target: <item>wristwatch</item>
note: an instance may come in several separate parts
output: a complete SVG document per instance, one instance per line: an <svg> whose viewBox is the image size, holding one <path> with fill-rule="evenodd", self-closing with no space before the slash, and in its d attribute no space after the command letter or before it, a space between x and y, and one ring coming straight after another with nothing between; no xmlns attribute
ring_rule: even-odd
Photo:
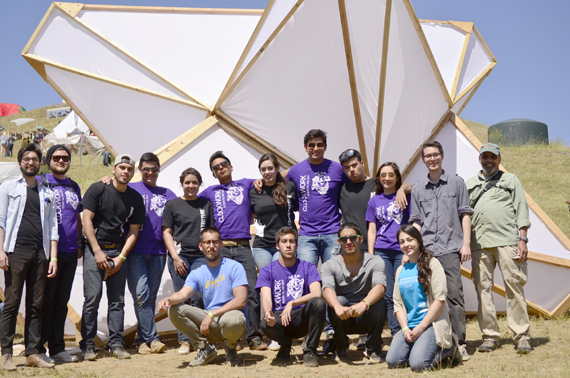
<svg viewBox="0 0 570 378"><path fill-rule="evenodd" d="M521 241L525 241L523 242L528 243L529 239L525 237L519 237L520 242Z"/></svg>

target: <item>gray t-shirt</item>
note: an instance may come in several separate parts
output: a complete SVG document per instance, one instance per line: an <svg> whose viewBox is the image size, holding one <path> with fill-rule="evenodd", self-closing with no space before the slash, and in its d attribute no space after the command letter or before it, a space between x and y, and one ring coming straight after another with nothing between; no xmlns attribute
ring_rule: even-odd
<svg viewBox="0 0 570 378"><path fill-rule="evenodd" d="M359 302L366 297L372 288L379 284L386 287L386 283L385 264L382 258L368 253L363 253L363 259L361 267L355 276L351 278L350 273L346 267L343 260L342 255L335 256L322 265L321 270L321 274L323 290L328 287L334 290L337 296L345 297L351 305Z"/></svg>

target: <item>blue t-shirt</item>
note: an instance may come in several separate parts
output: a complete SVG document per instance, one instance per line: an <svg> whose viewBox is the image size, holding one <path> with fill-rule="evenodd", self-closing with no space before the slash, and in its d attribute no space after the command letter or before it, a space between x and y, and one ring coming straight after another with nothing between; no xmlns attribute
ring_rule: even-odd
<svg viewBox="0 0 570 378"><path fill-rule="evenodd" d="M248 283L245 271L241 263L223 257L220 263L216 268L211 268L206 264L190 272L185 281L185 286L189 286L196 292L200 292L204 299L205 311L211 311L221 307L234 298L233 289L239 286L247 286Z"/></svg>
<svg viewBox="0 0 570 378"><path fill-rule="evenodd" d="M288 302L300 298L305 295L310 293L309 286L314 282L321 282L321 278L314 264L298 259L293 266L288 268L281 265L279 261L275 261L261 269L257 282L256 289L263 287L267 287L271 288L272 295L273 311L282 311ZM294 309L304 307L304 305L293 306Z"/></svg>
<svg viewBox="0 0 570 378"><path fill-rule="evenodd" d="M376 238L374 248L401 251L397 237L397 233L402 224L409 224L410 206L403 210L396 206L396 193L388 195L382 193L372 197L369 201L366 213L366 222L375 222L377 230ZM408 204L411 204L411 195L407 194L407 198Z"/></svg>
<svg viewBox="0 0 570 378"><path fill-rule="evenodd" d="M424 290L424 288L418 280L418 274L417 263L411 263L407 262L404 266L401 271L398 279L399 289L403 299L407 312L408 327L412 329L418 325L424 318L428 311L427 299Z"/></svg>

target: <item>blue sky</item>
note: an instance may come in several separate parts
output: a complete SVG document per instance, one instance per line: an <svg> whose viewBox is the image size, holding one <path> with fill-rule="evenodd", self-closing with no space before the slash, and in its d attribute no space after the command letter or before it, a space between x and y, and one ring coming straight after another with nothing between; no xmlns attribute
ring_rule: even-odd
<svg viewBox="0 0 570 378"><path fill-rule="evenodd" d="M561 139L570 144L569 118L565 113L566 106L570 106L570 76L567 72L570 53L566 36L567 17L570 13L570 2L559 0L541 2L533 0L504 1L490 0L464 1L454 0L411 0L419 18L439 20L473 21L499 62L462 113L462 117L489 125L511 118L531 118L548 124L550 139ZM21 52L52 2L48 0L5 0L0 2L0 71L2 75L0 82L0 102L15 103L29 109L58 103L62 100L57 94L31 67L21 56ZM205 7L265 8L268 0L110 0L88 1L82 3L127 5ZM62 37L62 47L66 43Z"/></svg>

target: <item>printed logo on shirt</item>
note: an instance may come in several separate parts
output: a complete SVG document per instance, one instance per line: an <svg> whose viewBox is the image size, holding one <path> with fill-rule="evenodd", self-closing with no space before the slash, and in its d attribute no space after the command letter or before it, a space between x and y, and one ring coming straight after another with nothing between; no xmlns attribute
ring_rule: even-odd
<svg viewBox="0 0 570 378"><path fill-rule="evenodd" d="M403 217L403 213L401 209L397 207L394 201L390 202L387 210L384 206L376 207L376 218L380 227L379 228L379 235L383 235L391 220L392 220L398 224L401 224Z"/></svg>
<svg viewBox="0 0 570 378"><path fill-rule="evenodd" d="M301 297L303 292L304 280L300 275L291 275L287 284L287 296L293 298L293 299L297 299Z"/></svg>
<svg viewBox="0 0 570 378"><path fill-rule="evenodd" d="M162 217L165 205L167 201L166 197L164 195L158 194L153 194L153 197L150 202L150 210L156 212L157 216Z"/></svg>
<svg viewBox="0 0 570 378"><path fill-rule="evenodd" d="M281 280L275 280L274 283L273 293L275 305L275 308L280 308L285 305L284 304L284 297L283 292L284 282Z"/></svg>
<svg viewBox="0 0 570 378"><path fill-rule="evenodd" d="M212 288L214 288L220 285L225 280L225 276L222 274L216 279L212 281L211 280L207 280L205 284L205 289Z"/></svg>
<svg viewBox="0 0 570 378"><path fill-rule="evenodd" d="M300 184L299 186L300 196L300 209L303 211L308 211L308 198L310 194L309 186L309 182L310 176L308 175L301 175L299 180Z"/></svg>
<svg viewBox="0 0 570 378"><path fill-rule="evenodd" d="M54 198L56 206L57 218L57 222L58 224L62 224L62 213L64 205L62 199L63 194L63 190L57 189L53 189L52 191L54 194Z"/></svg>
<svg viewBox="0 0 570 378"><path fill-rule="evenodd" d="M73 208L75 210L77 210L80 201L78 196L74 189L69 187L65 187L65 193L66 203L70 204Z"/></svg>
<svg viewBox="0 0 570 378"><path fill-rule="evenodd" d="M225 193L223 190L217 190L214 194L214 204L215 208L216 220L220 224L224 222L225 218L224 213L225 203L224 199Z"/></svg>
<svg viewBox="0 0 570 378"><path fill-rule="evenodd" d="M228 201L232 201L238 205L241 205L243 201L244 197L243 191L244 191L243 187L239 186L230 186L228 189Z"/></svg>
<svg viewBox="0 0 570 378"><path fill-rule="evenodd" d="M125 223L122 223L120 226L120 235L122 236L124 233L124 226L125 224L128 220L133 215L134 211L134 207L132 206L131 206L129 214L126 219ZM142 232L143 225L141 225L140 229Z"/></svg>
<svg viewBox="0 0 570 378"><path fill-rule="evenodd" d="M205 228L206 218L206 213L204 209L199 209L200 215L200 231L201 231Z"/></svg>
<svg viewBox="0 0 570 378"><path fill-rule="evenodd" d="M312 180L312 184L311 188L312 190L316 190L319 194L324 195L328 192L329 187L330 177L325 173L327 172L316 172L315 175Z"/></svg>

